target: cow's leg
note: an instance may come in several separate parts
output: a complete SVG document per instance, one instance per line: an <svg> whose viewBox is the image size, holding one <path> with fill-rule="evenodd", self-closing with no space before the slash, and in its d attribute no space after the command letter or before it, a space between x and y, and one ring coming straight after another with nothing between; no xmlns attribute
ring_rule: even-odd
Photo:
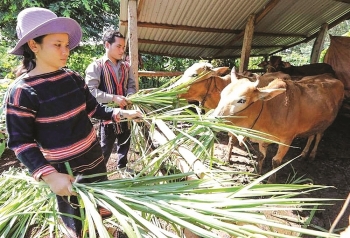
<svg viewBox="0 0 350 238"><path fill-rule="evenodd" d="M228 153L227 162L229 162L232 154L233 147L236 145L237 145L241 146L244 140L244 137L240 135L236 136L230 133L228 133L229 137L229 141L228 144L229 148Z"/></svg>
<svg viewBox="0 0 350 238"><path fill-rule="evenodd" d="M262 154L258 156L258 173L261 174L262 172L262 168L265 158L266 158L267 150L269 143L265 142L259 142L259 152Z"/></svg>
<svg viewBox="0 0 350 238"><path fill-rule="evenodd" d="M289 146L279 145L278 148L278 150L276 154L272 159L272 168L274 169L281 165L281 163L284 157L288 151L289 150ZM268 183L275 183L276 181L276 173L275 173L271 175L268 180ZM288 141L290 142L283 142L284 144L289 145L290 145L292 141Z"/></svg>
<svg viewBox="0 0 350 238"><path fill-rule="evenodd" d="M235 135L233 135L229 133L228 132L229 138L229 143L228 141L229 148L228 153L227 162L229 162L232 154L233 147L234 145L237 141L234 136Z"/></svg>
<svg viewBox="0 0 350 238"><path fill-rule="evenodd" d="M311 150L309 157L311 161L312 160L315 158L317 151L318 145L323 135L323 133L318 133L317 135L316 133L316 138L313 149L312 148L312 152Z"/></svg>
<svg viewBox="0 0 350 238"><path fill-rule="evenodd" d="M315 137L315 135L311 135L313 136L309 136L306 144L301 154L301 157L304 158L306 157L311 145L311 144Z"/></svg>

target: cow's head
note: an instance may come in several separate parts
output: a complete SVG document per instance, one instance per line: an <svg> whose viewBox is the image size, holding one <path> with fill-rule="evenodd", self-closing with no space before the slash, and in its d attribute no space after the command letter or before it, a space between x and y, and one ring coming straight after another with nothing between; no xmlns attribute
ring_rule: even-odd
<svg viewBox="0 0 350 238"><path fill-rule="evenodd" d="M264 60L264 61L261 62L256 66L266 69L267 65L269 65L269 61Z"/></svg>
<svg viewBox="0 0 350 238"><path fill-rule="evenodd" d="M282 64L283 68L288 68L292 66L289 62L286 62L282 61Z"/></svg>
<svg viewBox="0 0 350 238"><path fill-rule="evenodd" d="M201 102L203 106L211 109L216 107L219 101L221 92L224 87L231 82L230 75L220 76L227 72L229 68L227 67L223 67L213 68L212 64L206 63L196 63L186 70L183 75L174 85L178 86L182 84L189 87L188 88L187 92L179 95L179 97L188 100L193 100Z"/></svg>
<svg viewBox="0 0 350 238"><path fill-rule="evenodd" d="M266 67L266 71L269 72L275 72L280 71L280 70L282 66L282 57L280 56L271 56L268 64Z"/></svg>
<svg viewBox="0 0 350 238"><path fill-rule="evenodd" d="M224 67L214 68L212 64L204 62L200 62L194 64L185 71L181 78L174 83L170 88L175 87L181 85L188 85L194 82L196 82L209 78L213 76L220 76L227 72L228 68L229 67Z"/></svg>
<svg viewBox="0 0 350 238"><path fill-rule="evenodd" d="M221 94L221 98L218 105L212 114L212 116L234 116L234 115L244 113L254 107L251 107L256 101L261 100L269 100L278 95L286 91L286 85L284 81L280 79L276 79L271 82L264 88L258 88L259 80L253 82L248 79L244 78L231 83L226 87L223 90ZM259 111L255 112L259 114Z"/></svg>

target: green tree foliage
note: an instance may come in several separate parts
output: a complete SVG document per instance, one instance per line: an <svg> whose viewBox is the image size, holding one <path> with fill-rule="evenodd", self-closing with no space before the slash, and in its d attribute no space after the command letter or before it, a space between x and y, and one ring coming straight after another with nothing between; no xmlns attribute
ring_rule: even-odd
<svg viewBox="0 0 350 238"><path fill-rule="evenodd" d="M119 0L73 0L69 1L51 0L2 0L0 7L0 52L2 56L0 60L0 78L14 78L13 70L20 64L20 58L12 55L7 54L7 51L13 47L17 41L16 28L16 17L20 11L28 7L42 7L50 9L59 16L70 17L74 19L81 25L83 32L83 42L97 42L101 40L102 32L107 28L117 28L119 24L119 19L120 5ZM101 51L102 47L94 46L90 44L85 44L73 50L71 54L68 66L82 74L84 73L84 69L93 58L101 56L104 53Z"/></svg>
<svg viewBox="0 0 350 238"><path fill-rule="evenodd" d="M20 11L28 7L43 7L51 10L61 17L69 17L75 19L82 27L84 41L95 40L95 41L100 40L101 34L105 28L114 27L116 28L119 24L119 17L120 7L119 0L72 0L68 1L54 0L2 0L0 7L0 24L1 34L8 42L10 46L14 46L17 38L15 30L16 28L16 17Z"/></svg>
<svg viewBox="0 0 350 238"><path fill-rule="evenodd" d="M16 56L8 54L7 55L8 48L4 41L1 41L0 39L0 55L3 57L0 57L0 79L5 78L14 78L15 76L13 71L18 64L18 60Z"/></svg>
<svg viewBox="0 0 350 238"><path fill-rule="evenodd" d="M179 71L183 72L195 62L198 60L187 59L183 58L176 58L164 56L159 56L146 54L141 56L141 61L142 61L140 65L139 70L152 71ZM139 85L140 89L151 88L156 88L161 86L168 82L172 77L140 77L139 81Z"/></svg>
<svg viewBox="0 0 350 238"><path fill-rule="evenodd" d="M310 62L310 58L312 50L312 49L315 39L314 39L310 41L309 42L300 44L289 49L287 49L275 55L277 55L282 56L283 61L288 62L289 62L293 65L300 65L309 64ZM329 35L338 36L350 36L350 20L346 20L337 25L329 30L324 42L323 50L320 57L319 62L323 62L323 59L326 52L328 48L330 43L330 39Z"/></svg>
<svg viewBox="0 0 350 238"><path fill-rule="evenodd" d="M83 77L85 77L85 70L87 67L93 60L98 58L102 56L105 52L102 44L87 44L89 45L80 46L72 50L70 53L69 59L67 63L68 68L69 68L77 72Z"/></svg>
<svg viewBox="0 0 350 238"><path fill-rule="evenodd" d="M234 59L235 58L231 59L214 59L209 62L215 67L221 67L225 66L231 68L235 66L236 67L240 66L239 65L239 59Z"/></svg>

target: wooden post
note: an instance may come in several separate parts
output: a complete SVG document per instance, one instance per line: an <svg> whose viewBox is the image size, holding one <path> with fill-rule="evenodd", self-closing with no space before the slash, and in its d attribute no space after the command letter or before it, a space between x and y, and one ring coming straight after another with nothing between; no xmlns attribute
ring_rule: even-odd
<svg viewBox="0 0 350 238"><path fill-rule="evenodd" d="M248 17L248 18L245 30L242 48L241 58L239 70L239 73L243 73L248 67L249 60L251 48L252 41L253 37L254 29L255 15L253 14Z"/></svg>
<svg viewBox="0 0 350 238"><path fill-rule="evenodd" d="M138 42L137 21L137 0L129 0L128 3L128 28L129 48L129 53L131 68L135 79L136 87L137 92L139 89L138 66Z"/></svg>
<svg viewBox="0 0 350 238"><path fill-rule="evenodd" d="M326 23L322 24L321 28L315 41L313 47L310 60L310 63L318 63L320 56L324 43L325 38L328 31L328 25L329 24Z"/></svg>

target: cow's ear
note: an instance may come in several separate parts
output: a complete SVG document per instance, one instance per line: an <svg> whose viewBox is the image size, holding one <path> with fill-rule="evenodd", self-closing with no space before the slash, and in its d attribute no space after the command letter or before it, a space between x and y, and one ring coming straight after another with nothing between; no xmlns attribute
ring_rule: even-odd
<svg viewBox="0 0 350 238"><path fill-rule="evenodd" d="M213 65L209 63L205 63L204 65L204 69L203 67L204 71L212 71L213 69Z"/></svg>
<svg viewBox="0 0 350 238"><path fill-rule="evenodd" d="M220 78L225 81L226 81L230 80L231 82L231 75L229 74L226 75L221 77L218 78ZM229 83L229 82L228 81L228 83Z"/></svg>
<svg viewBox="0 0 350 238"><path fill-rule="evenodd" d="M226 75L228 73L229 69L229 67L217 67L219 68L215 68L213 69L214 73L215 76L219 76Z"/></svg>
<svg viewBox="0 0 350 238"><path fill-rule="evenodd" d="M283 80L279 79L275 79L266 86L267 87L261 88L257 88L259 92L259 99L264 100L269 100L278 95L286 91L286 84Z"/></svg>
<svg viewBox="0 0 350 238"><path fill-rule="evenodd" d="M260 88L256 89L259 91L259 99L262 100L266 101L271 99L280 94L286 91L286 89L281 88L275 89L271 89L265 88L259 89Z"/></svg>

